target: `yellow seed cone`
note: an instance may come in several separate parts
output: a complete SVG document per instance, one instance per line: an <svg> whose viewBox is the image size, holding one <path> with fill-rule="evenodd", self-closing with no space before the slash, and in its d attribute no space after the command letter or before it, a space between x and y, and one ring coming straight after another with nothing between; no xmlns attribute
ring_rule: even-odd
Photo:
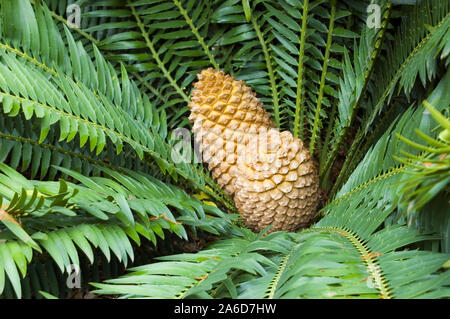
<svg viewBox="0 0 450 319"><path fill-rule="evenodd" d="M266 111L254 92L242 81L238 81L220 71L209 68L198 74L198 82L194 84L194 89L191 94L190 114L196 141L200 147L203 159L214 177L227 194L233 196L237 207L247 227L255 231L259 231L272 224L270 231L287 230L291 231L307 226L316 209L318 201L318 181L317 170L307 150L300 139L294 138L290 132L279 132L270 118L270 114Z"/></svg>

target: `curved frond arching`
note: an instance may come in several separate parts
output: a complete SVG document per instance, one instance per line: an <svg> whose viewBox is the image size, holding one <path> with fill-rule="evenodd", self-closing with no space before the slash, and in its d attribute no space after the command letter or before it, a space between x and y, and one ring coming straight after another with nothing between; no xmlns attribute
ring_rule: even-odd
<svg viewBox="0 0 450 319"><path fill-rule="evenodd" d="M5 270L17 296L21 297L20 278L27 275L27 264L33 259L31 249L48 252L63 274L71 264L79 265L79 248L93 264L93 249L99 248L109 261L112 252L126 267L128 260L133 259L132 241L139 245L141 243L140 236L146 237L156 245L156 236L164 237L163 231L169 231L182 238L187 238L186 228L199 229L215 233L226 232L229 222L229 217L216 208L188 195L181 190L150 177L129 171L130 176L105 168L97 168L113 179L98 177L86 177L76 172L61 168L66 174L80 180L83 185L75 185L61 180L57 182L45 182L28 180L4 164L0 164L1 171L0 178L0 218L2 230L0 237L6 244L2 243L3 255L2 261L8 266L4 269L0 268L0 277L4 277ZM19 256L9 254L9 245L17 250ZM26 262L17 263L21 255L27 256ZM3 291L4 280L0 286ZM174 215L172 209L179 213ZM15 260L18 265L13 267ZM21 271L20 277L17 270Z"/></svg>
<svg viewBox="0 0 450 319"><path fill-rule="evenodd" d="M213 181L194 164L181 162L176 164L170 157L174 150L165 140L164 125L159 124L161 117L152 106L147 96L140 93L136 85L129 78L125 68L121 66L120 73L121 79L111 64L107 63L98 50L94 47L95 60L89 56L80 42L75 42L68 28L64 27L67 46L61 46L66 52L59 52L59 45L54 55L70 56L70 62L66 59L62 67L55 68L52 64L45 66L45 56L39 61L35 58L31 58L27 52L27 36L25 32L9 34L7 29L3 30L4 45L6 49L2 54L0 84L1 88L0 97L3 103L3 112L14 117L22 110L27 120L36 119L40 122L41 130L39 142L44 142L53 124L59 124L61 140L71 141L75 136L79 136L80 146L88 145L91 152L95 150L97 155L103 151L107 141L114 145L119 155L125 144L132 148L140 159L146 161L145 154L149 154L163 172L168 172L175 179L179 176L191 182L195 188L201 189L207 182L213 188L212 195L231 209L229 202ZM34 31L36 39L41 39L40 33L45 33L49 24L54 34L59 34L53 21L44 7L36 4L36 11L42 18ZM4 12L3 20L8 24L23 15L33 15L33 8L27 1L20 1L12 12ZM24 52L10 46L10 41L23 44ZM45 44L43 40L34 44L37 48Z"/></svg>

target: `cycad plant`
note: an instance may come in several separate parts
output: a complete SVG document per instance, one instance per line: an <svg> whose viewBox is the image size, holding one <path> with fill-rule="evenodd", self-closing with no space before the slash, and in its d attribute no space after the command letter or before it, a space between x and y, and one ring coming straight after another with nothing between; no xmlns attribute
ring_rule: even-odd
<svg viewBox="0 0 450 319"><path fill-rule="evenodd" d="M97 294L136 298L444 298L450 296L449 180L450 34L450 0L389 1L283 0L175 0L171 1L139 0L0 0L0 297L66 297L71 276L81 274L83 288ZM252 87L272 117L275 127L301 139L319 168L321 204L310 227L296 232L253 232L243 226L232 198L223 191L201 162L189 139L181 144L177 128L191 129L188 105L193 82L200 71L210 67L224 71ZM181 254L163 248L176 241L184 241ZM213 243L195 245L197 238ZM125 275L122 268L132 266Z"/></svg>

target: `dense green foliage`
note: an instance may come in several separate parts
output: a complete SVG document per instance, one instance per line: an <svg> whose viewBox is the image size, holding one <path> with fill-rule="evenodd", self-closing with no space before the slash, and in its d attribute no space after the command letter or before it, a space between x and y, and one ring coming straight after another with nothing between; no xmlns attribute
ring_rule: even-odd
<svg viewBox="0 0 450 319"><path fill-rule="evenodd" d="M450 0L400 1L372 1L300 0L188 0L184 1L134 0L1 0L0 11L0 297L64 297L66 278L72 265L80 265L85 288L100 294L120 295L125 298L147 297L176 298L439 298L450 296L450 195L450 119ZM320 185L328 198L310 228L294 233L255 234L241 226L232 199L225 195L201 164L176 161L178 140L170 134L178 127L189 128L187 104L192 83L200 69L213 66L245 81L257 92L279 128L303 139L320 166ZM215 242L192 253L168 254L159 247L178 238L192 243L196 236L214 237ZM81 26L75 28L68 20L67 6L76 3L81 9ZM141 262L134 259L152 245L160 257ZM133 265L127 275L102 281L121 274L119 269Z"/></svg>

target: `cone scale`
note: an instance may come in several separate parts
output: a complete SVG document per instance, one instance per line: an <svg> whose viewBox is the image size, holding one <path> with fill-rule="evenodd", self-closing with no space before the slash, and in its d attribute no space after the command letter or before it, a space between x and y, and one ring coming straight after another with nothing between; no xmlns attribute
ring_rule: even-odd
<svg viewBox="0 0 450 319"><path fill-rule="evenodd" d="M191 101L188 105L191 112L189 119L193 124L193 130L196 142L202 154L203 162L207 163L211 174L226 193L233 197L239 212L247 227L257 232L271 225L270 232L283 230L292 231L307 227L316 210L318 202L318 178L317 169L307 149L301 140L292 136L288 131L279 132L272 121L269 113L264 109L263 105L251 88L247 87L243 81L239 81L221 71L210 68L200 72L191 95Z"/></svg>

